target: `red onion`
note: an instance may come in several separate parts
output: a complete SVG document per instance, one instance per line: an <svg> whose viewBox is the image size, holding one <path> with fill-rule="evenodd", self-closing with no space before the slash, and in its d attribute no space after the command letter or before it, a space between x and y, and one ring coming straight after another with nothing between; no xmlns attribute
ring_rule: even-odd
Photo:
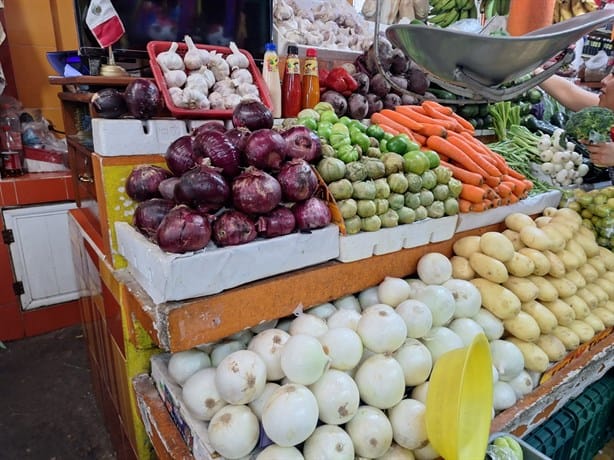
<svg viewBox="0 0 614 460"><path fill-rule="evenodd" d="M213 130L224 133L226 129L223 122L217 121L207 121L202 124L193 130L192 135L195 137L201 133L206 131Z"/></svg>
<svg viewBox="0 0 614 460"><path fill-rule="evenodd" d="M135 209L133 217L133 226L149 238L153 238L162 220L175 205L174 201L160 198L153 198L139 203Z"/></svg>
<svg viewBox="0 0 614 460"><path fill-rule="evenodd" d="M182 253L199 250L203 248L209 243L211 236L211 227L208 218L192 210L188 206L182 205L178 205L171 210L164 218L158 228L156 238L158 244L162 250L174 253Z"/></svg>
<svg viewBox="0 0 614 460"><path fill-rule="evenodd" d="M271 111L260 101L253 99L241 101L233 110L232 120L234 127L244 127L250 130L269 129L273 127L273 116Z"/></svg>
<svg viewBox="0 0 614 460"><path fill-rule="evenodd" d="M173 201L175 200L174 196L175 186L179 183L180 179L179 177L172 177L163 180L158 184L158 189L162 198Z"/></svg>
<svg viewBox="0 0 614 460"><path fill-rule="evenodd" d="M272 210L280 203L282 195L281 187L278 181L271 175L263 171L250 167L245 171L234 179L232 183L232 194L234 207L240 211L249 214L263 214Z"/></svg>
<svg viewBox="0 0 614 460"><path fill-rule="evenodd" d="M151 80L143 78L137 78L130 81L126 87L124 93L124 97L129 113L134 117L138 119L150 119L160 111L164 104L161 94L155 82Z"/></svg>
<svg viewBox="0 0 614 460"><path fill-rule="evenodd" d="M298 230L307 230L321 228L327 226L331 221L331 213L326 202L316 197L312 197L307 200L295 204L292 208L297 224Z"/></svg>
<svg viewBox="0 0 614 460"><path fill-rule="evenodd" d="M230 210L225 212L216 219L213 224L213 240L219 246L238 245L248 243L256 238L257 234L255 225L248 216L238 211Z"/></svg>
<svg viewBox="0 0 614 460"><path fill-rule="evenodd" d="M171 143L167 149L165 155L166 163L168 167L176 176L180 176L184 173L198 164L199 158L194 148L193 137L186 135L178 138Z"/></svg>
<svg viewBox="0 0 614 460"><path fill-rule="evenodd" d="M158 187L163 180L172 176L171 172L161 167L154 165L139 165L133 168L126 181L126 192L129 197L136 201L144 201L151 198L161 197Z"/></svg>
<svg viewBox="0 0 614 460"><path fill-rule="evenodd" d="M286 143L282 135L276 131L269 129L262 129L252 132L248 139L244 154L248 164L264 170L278 170L286 157Z"/></svg>
<svg viewBox="0 0 614 460"><path fill-rule="evenodd" d="M239 152L229 140L224 133L214 130L209 130L203 132L197 136L196 141L204 156L210 158L213 166L221 168L223 173L227 177L233 177L239 174L240 170L240 156Z"/></svg>
<svg viewBox="0 0 614 460"><path fill-rule="evenodd" d="M312 167L304 159L294 159L284 163L276 177L281 186L284 200L289 201L302 201L312 196L318 185L318 179Z"/></svg>
<svg viewBox="0 0 614 460"><path fill-rule="evenodd" d="M278 206L270 212L265 215L259 217L256 223L256 227L259 234L260 235L267 238L280 236L288 234L294 231L296 225L296 221L293 212L284 206Z"/></svg>
<svg viewBox="0 0 614 460"><path fill-rule="evenodd" d="M247 141L251 133L251 131L246 128L234 128L227 131L226 135L229 140L240 153L244 153L247 143Z"/></svg>
<svg viewBox="0 0 614 460"><path fill-rule="evenodd" d="M301 158L309 162L314 162L320 158L321 154L321 143L318 135L306 127L304 126L294 126L282 132L282 135L286 142L286 153L289 158Z"/></svg>
<svg viewBox="0 0 614 460"><path fill-rule="evenodd" d="M177 202L196 207L200 205L206 205L206 210L217 210L227 203L230 197L230 187L218 169L205 165L199 165L199 166L183 174L175 188L175 198Z"/></svg>
<svg viewBox="0 0 614 460"><path fill-rule="evenodd" d="M118 118L125 113L126 113L127 109L126 103L123 95L116 88L104 88L94 93L90 102L95 112L102 118Z"/></svg>

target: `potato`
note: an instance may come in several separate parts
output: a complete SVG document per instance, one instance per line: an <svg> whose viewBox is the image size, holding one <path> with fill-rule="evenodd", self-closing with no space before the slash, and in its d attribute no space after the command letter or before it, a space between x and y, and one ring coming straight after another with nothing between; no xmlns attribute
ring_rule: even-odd
<svg viewBox="0 0 614 460"><path fill-rule="evenodd" d="M563 249L555 253L557 257L561 260L565 267L566 271L570 271L575 270L581 265L581 263L577 256L573 252Z"/></svg>
<svg viewBox="0 0 614 460"><path fill-rule="evenodd" d="M527 226L521 229L519 233L522 243L528 247L542 251L550 249L551 245L549 236L540 228Z"/></svg>
<svg viewBox="0 0 614 460"><path fill-rule="evenodd" d="M604 247L600 246L599 247L599 255L602 260L604 263L608 271L614 271L614 253L610 250Z"/></svg>
<svg viewBox="0 0 614 460"><path fill-rule="evenodd" d="M519 253L528 257L534 262L535 268L533 275L542 276L550 272L550 262L548 258L540 251L530 248L523 248L518 251Z"/></svg>
<svg viewBox="0 0 614 460"><path fill-rule="evenodd" d="M585 288L579 288L576 294L584 300L590 309L595 308L598 306L599 301L595 294L591 291L585 287Z"/></svg>
<svg viewBox="0 0 614 460"><path fill-rule="evenodd" d="M585 317L582 321L587 324L597 333L601 332L606 329L604 324L599 317L592 313Z"/></svg>
<svg viewBox="0 0 614 460"><path fill-rule="evenodd" d="M568 231L571 232L572 238L578 230L581 224L574 220L567 219L563 216L554 216L550 222L550 224L561 226L567 228Z"/></svg>
<svg viewBox="0 0 614 460"><path fill-rule="evenodd" d="M594 281L594 283L606 292L608 296L608 300L614 300L614 284L612 283L608 280L604 278L598 278L598 279Z"/></svg>
<svg viewBox="0 0 614 460"><path fill-rule="evenodd" d="M504 327L506 331L515 337L528 342L535 342L539 337L541 333L540 327L534 318L524 311L521 311L514 317L503 321Z"/></svg>
<svg viewBox="0 0 614 460"><path fill-rule="evenodd" d="M565 276L566 271L565 266L559 257L553 252L549 250L546 250L542 252L548 259L550 263L550 269L548 274L554 277L561 278Z"/></svg>
<svg viewBox="0 0 614 460"><path fill-rule="evenodd" d="M579 228L582 222L582 217L575 211L569 208L560 208L555 212L553 217L556 219L563 218L565 221L572 222Z"/></svg>
<svg viewBox="0 0 614 460"><path fill-rule="evenodd" d="M480 236L466 236L458 240L453 244L453 248L454 254L468 259L473 253L480 251Z"/></svg>
<svg viewBox="0 0 614 460"><path fill-rule="evenodd" d="M551 276L547 275L544 278L554 286L558 293L558 297L561 298L568 297L574 295L577 291L577 286L566 278L555 278Z"/></svg>
<svg viewBox="0 0 614 460"><path fill-rule="evenodd" d="M474 252L469 258L469 262L472 269L480 276L496 283L501 283L507 280L509 275L503 262L479 252Z"/></svg>
<svg viewBox="0 0 614 460"><path fill-rule="evenodd" d="M550 334L558 325L557 317L547 308L542 304L536 301L529 301L521 305L521 310L532 316L537 323L542 334Z"/></svg>
<svg viewBox="0 0 614 460"><path fill-rule="evenodd" d="M515 231L509 229L505 229L502 233L512 244L514 248L515 251L525 246L520 239L519 233Z"/></svg>
<svg viewBox="0 0 614 460"><path fill-rule="evenodd" d="M613 313L614 313L614 301L610 300L606 303L605 308Z"/></svg>
<svg viewBox="0 0 614 460"><path fill-rule="evenodd" d="M587 263L594 267L597 272L599 276L601 276L605 273L607 272L606 266L603 262L600 257L597 256L588 258Z"/></svg>
<svg viewBox="0 0 614 460"><path fill-rule="evenodd" d="M600 286L595 283L588 283L584 289L587 289L597 297L597 307L601 307L605 306L605 304L609 299L608 294Z"/></svg>
<svg viewBox="0 0 614 460"><path fill-rule="evenodd" d="M590 341L594 337L595 333L594 329L588 324L583 321L576 320L568 327L579 337L580 343L585 343Z"/></svg>
<svg viewBox="0 0 614 460"><path fill-rule="evenodd" d="M553 217L558 213L558 209L554 207L546 207L542 212L543 217L544 216Z"/></svg>
<svg viewBox="0 0 614 460"><path fill-rule="evenodd" d="M586 254L581 246L574 240L572 239L567 242L565 249L573 253L577 257L580 262L580 266L586 264L587 258Z"/></svg>
<svg viewBox="0 0 614 460"><path fill-rule="evenodd" d="M556 221L554 217L548 224L547 227L550 227L556 230L566 242L573 238L574 232L571 228L563 224L559 221Z"/></svg>
<svg viewBox="0 0 614 460"><path fill-rule="evenodd" d="M608 271L602 275L601 274L601 278L602 278L610 282L610 283L614 283L614 272ZM594 281L593 279L592 281Z"/></svg>
<svg viewBox="0 0 614 460"><path fill-rule="evenodd" d="M589 258L599 255L599 247L595 240L594 235L588 236L579 233L574 236L574 240L584 249L584 251ZM581 229L585 229L587 227L582 226Z"/></svg>
<svg viewBox="0 0 614 460"><path fill-rule="evenodd" d="M576 285L577 288L581 288L586 286L586 281L583 276L582 276L578 270L571 270L573 271L568 271L565 277L567 279Z"/></svg>
<svg viewBox="0 0 614 460"><path fill-rule="evenodd" d="M553 217L547 216L540 216L535 219L535 224L538 228L542 228L549 224L551 222L552 218Z"/></svg>
<svg viewBox="0 0 614 460"><path fill-rule="evenodd" d="M494 315L503 320L512 318L517 315L520 310L521 302L510 290L500 285L483 278L477 278L470 281L480 292L482 299L482 305Z"/></svg>
<svg viewBox="0 0 614 460"><path fill-rule="evenodd" d="M535 265L532 259L521 253L516 251L512 259L505 263L508 273L514 276L521 277L526 277L532 274L535 269Z"/></svg>
<svg viewBox="0 0 614 460"><path fill-rule="evenodd" d="M460 279L465 280L470 280L476 277L475 271L471 267L467 258L459 256L454 256L450 259L452 266L452 278Z"/></svg>
<svg viewBox="0 0 614 460"><path fill-rule="evenodd" d="M505 338L514 344L519 348L523 355L525 364L525 369L536 372L544 372L547 368L549 364L549 359L546 353L538 346L534 343L524 341L513 337Z"/></svg>
<svg viewBox="0 0 614 460"><path fill-rule="evenodd" d="M505 262L511 260L515 251L514 247L511 241L499 232L486 232L480 236L480 250L482 253L487 255L502 262Z"/></svg>
<svg viewBox="0 0 614 460"><path fill-rule="evenodd" d="M577 234L590 240L591 241L596 241L595 233L594 235L594 231L583 225L581 225L578 229Z"/></svg>
<svg viewBox="0 0 614 460"><path fill-rule="evenodd" d="M554 286L548 281L543 277L532 275L527 278L531 281L537 286L539 291L537 297L538 300L543 301L555 301L558 297L558 292Z"/></svg>
<svg viewBox="0 0 614 460"><path fill-rule="evenodd" d="M536 343L546 354L551 362L558 362L566 356L567 352L565 346L561 340L554 335L550 334L546 334L539 337Z"/></svg>
<svg viewBox="0 0 614 460"><path fill-rule="evenodd" d="M553 332L553 336L554 334L564 344L566 349L570 351L577 349L580 344L580 340L578 336L574 331L567 327L563 326L557 326Z"/></svg>
<svg viewBox="0 0 614 460"><path fill-rule="evenodd" d="M576 319L574 310L566 303L559 299L549 302L543 302L543 305L547 308L556 316L558 324L564 326L569 326L572 321Z"/></svg>
<svg viewBox="0 0 614 460"><path fill-rule="evenodd" d="M583 299L577 295L571 295L573 296L566 297L562 299L567 304L574 310L576 319L581 320L590 314L591 310Z"/></svg>
<svg viewBox="0 0 614 460"><path fill-rule="evenodd" d="M555 227L547 225L540 229L549 237L550 243L550 249L554 252L558 252L564 249L566 244L566 241L561 235Z"/></svg>
<svg viewBox="0 0 614 460"><path fill-rule="evenodd" d="M609 327L614 326L614 313L604 307L599 307L592 310L592 313L602 321L605 327Z"/></svg>
<svg viewBox="0 0 614 460"><path fill-rule="evenodd" d="M520 232L520 230L526 226L534 226L536 225L533 219L529 216L525 214L516 212L508 215L505 219L505 224L507 228L516 232Z"/></svg>
<svg viewBox="0 0 614 460"><path fill-rule="evenodd" d="M595 281L600 276L596 269L590 264L586 263L578 268L578 272L582 275L587 283ZM603 276L607 278L607 273Z"/></svg>
<svg viewBox="0 0 614 460"><path fill-rule="evenodd" d="M512 276L510 276L507 281L503 282L502 285L514 293L518 297L521 302L527 302L536 299L539 292L538 287L531 281L529 279Z"/></svg>

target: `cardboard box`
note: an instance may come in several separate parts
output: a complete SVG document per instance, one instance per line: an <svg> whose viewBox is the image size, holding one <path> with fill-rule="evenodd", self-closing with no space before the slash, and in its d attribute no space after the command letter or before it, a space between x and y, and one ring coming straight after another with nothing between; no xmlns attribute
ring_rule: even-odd
<svg viewBox="0 0 614 460"><path fill-rule="evenodd" d="M313 265L337 258L339 254L338 228L335 224L307 233L296 233L269 239L258 239L244 245L218 248L212 242L203 250L195 253L179 254L167 253L148 240L128 223L116 221L115 225L117 236L119 253L126 258L130 272L156 304L214 294L253 281Z"/></svg>

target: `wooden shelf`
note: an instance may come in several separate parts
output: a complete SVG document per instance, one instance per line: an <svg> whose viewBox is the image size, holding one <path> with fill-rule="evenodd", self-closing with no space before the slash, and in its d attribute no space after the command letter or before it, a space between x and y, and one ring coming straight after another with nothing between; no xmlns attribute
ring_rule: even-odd
<svg viewBox="0 0 614 460"><path fill-rule="evenodd" d="M61 76L49 76L48 80L51 85L84 85L107 86L124 86L133 81L135 77L115 77L93 76L59 77Z"/></svg>
<svg viewBox="0 0 614 460"><path fill-rule="evenodd" d="M89 103L91 99L93 93L89 92L78 92L74 93L70 92L62 92L58 93L59 100L70 102Z"/></svg>

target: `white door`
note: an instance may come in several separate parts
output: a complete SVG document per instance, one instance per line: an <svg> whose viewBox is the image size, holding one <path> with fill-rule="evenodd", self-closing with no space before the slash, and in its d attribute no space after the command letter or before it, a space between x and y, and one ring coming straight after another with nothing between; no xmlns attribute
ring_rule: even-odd
<svg viewBox="0 0 614 460"><path fill-rule="evenodd" d="M16 281L23 283L23 293L20 297L22 308L28 310L43 306L75 300L81 296L81 292L74 266L68 224L68 210L76 207L73 202L47 205L3 209L5 228L12 231L14 241L9 245Z"/></svg>

